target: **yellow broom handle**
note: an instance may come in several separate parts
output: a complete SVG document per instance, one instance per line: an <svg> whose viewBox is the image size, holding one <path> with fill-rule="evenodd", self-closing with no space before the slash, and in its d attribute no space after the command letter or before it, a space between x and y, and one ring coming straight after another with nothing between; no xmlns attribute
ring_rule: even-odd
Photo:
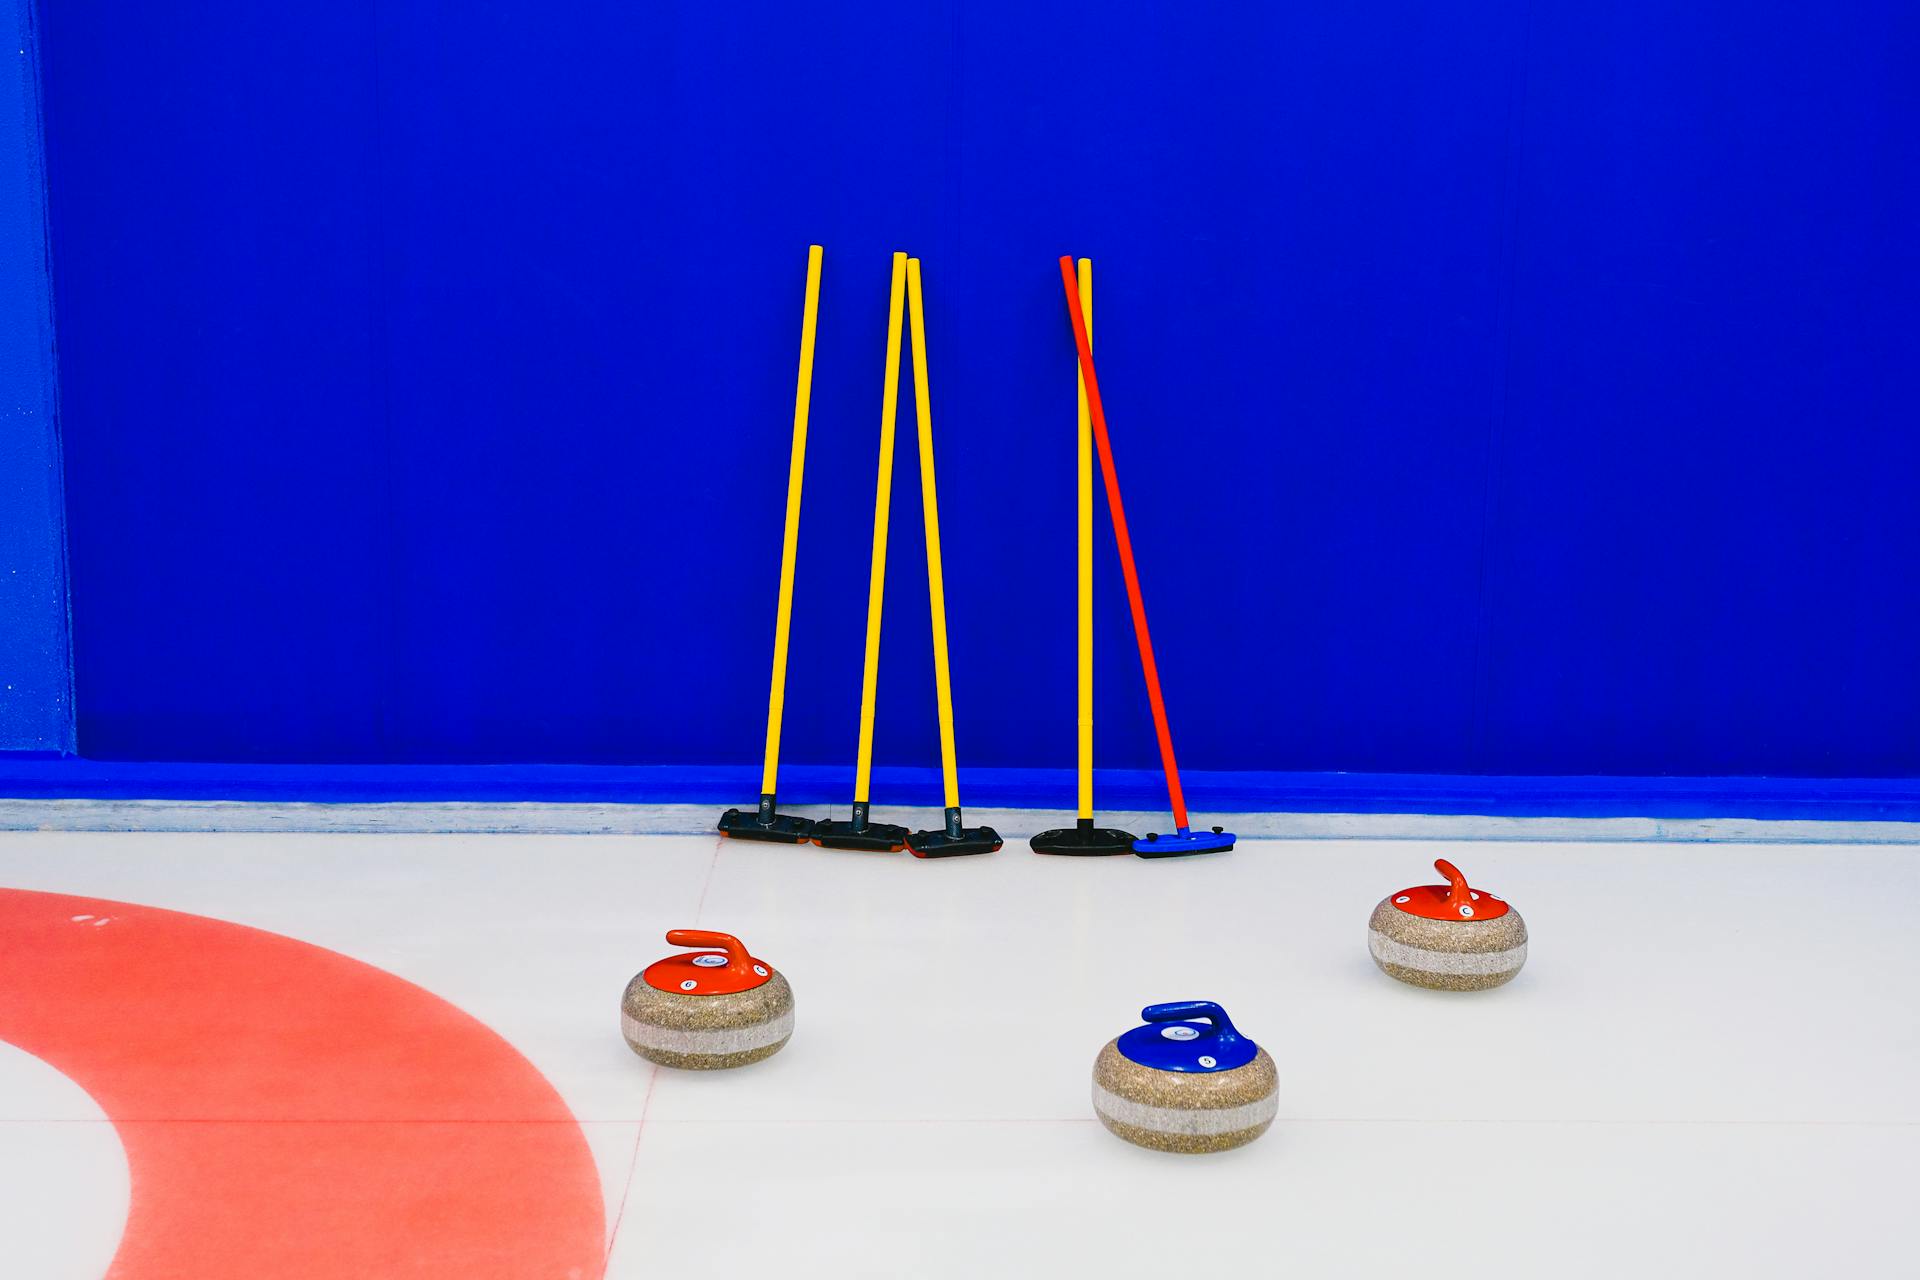
<svg viewBox="0 0 1920 1280"><path fill-rule="evenodd" d="M794 582L815 345L818 296L824 250L817 244L809 247L799 367L794 411L771 686L768 709L761 795L775 793L789 646L791 606Z"/></svg>
<svg viewBox="0 0 1920 1280"><path fill-rule="evenodd" d="M959 807L942 568L928 378L920 260L910 258L907 265L913 365L924 527L942 759L945 809L951 810Z"/></svg>
<svg viewBox="0 0 1920 1280"><path fill-rule="evenodd" d="M864 806L870 798L871 762L884 591L896 418L904 275L908 265L905 253L893 254L878 474L876 490L858 752L854 802Z"/></svg>
<svg viewBox="0 0 1920 1280"><path fill-rule="evenodd" d="M1077 400L1078 600L1078 734L1079 818L1093 818L1093 507L1091 426L1085 383L1076 355ZM1078 262L1078 289L1091 347L1093 321L1091 260L1082 257Z"/></svg>

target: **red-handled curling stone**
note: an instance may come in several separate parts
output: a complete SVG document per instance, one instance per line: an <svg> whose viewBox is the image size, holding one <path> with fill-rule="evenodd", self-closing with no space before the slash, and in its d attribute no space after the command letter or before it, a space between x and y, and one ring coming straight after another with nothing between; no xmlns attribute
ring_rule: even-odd
<svg viewBox="0 0 1920 1280"><path fill-rule="evenodd" d="M1481 990L1503 985L1516 975L1526 960L1528 935L1521 915L1502 899L1486 891L1471 889L1463 873L1443 858L1433 864L1449 882L1445 885L1416 886L1387 897L1375 908L1369 921L1368 948L1378 966L1391 976L1409 984L1440 990Z"/></svg>
<svg viewBox="0 0 1920 1280"><path fill-rule="evenodd" d="M751 956L737 938L724 933L694 930L671 930L665 936L670 945L706 949L669 956L653 964L629 982L622 1000L622 1031L630 1047L643 1058L665 1066L694 1069L719 1069L743 1066L771 1056L786 1044L793 1031L794 1001L787 979L765 962Z"/></svg>

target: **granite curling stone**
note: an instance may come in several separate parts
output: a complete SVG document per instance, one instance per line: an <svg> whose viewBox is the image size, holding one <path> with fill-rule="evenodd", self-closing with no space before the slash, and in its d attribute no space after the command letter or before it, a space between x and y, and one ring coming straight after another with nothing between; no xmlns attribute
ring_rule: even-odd
<svg viewBox="0 0 1920 1280"><path fill-rule="evenodd" d="M1150 1005L1141 1012L1146 1022L1103 1046L1093 1067L1092 1092L1096 1115L1110 1132L1132 1144L1160 1151L1194 1154L1223 1151L1250 1143L1270 1127L1277 1112L1277 1070L1269 1053L1239 1033L1220 1005L1202 1000Z"/></svg>
<svg viewBox="0 0 1920 1280"><path fill-rule="evenodd" d="M694 930L671 930L664 936L670 945L707 949L670 956L655 963L631 980L622 999L621 1026L628 1045L641 1057L663 1066L697 1070L735 1068L760 1061L779 1051L791 1037L794 1020L794 1000L787 979L765 962L751 957L739 940L725 933Z"/></svg>
<svg viewBox="0 0 1920 1280"><path fill-rule="evenodd" d="M1495 894L1471 889L1461 871L1442 858L1434 864L1450 883L1410 888L1381 901L1370 916L1368 935L1369 951L1379 968L1399 981L1432 989L1462 991L1487 989L1503 985L1517 975L1527 956L1527 930L1519 913Z"/></svg>

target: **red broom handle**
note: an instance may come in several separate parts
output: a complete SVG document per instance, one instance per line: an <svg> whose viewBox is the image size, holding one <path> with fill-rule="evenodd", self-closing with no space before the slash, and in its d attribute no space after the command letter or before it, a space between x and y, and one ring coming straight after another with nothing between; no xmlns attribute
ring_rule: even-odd
<svg viewBox="0 0 1920 1280"><path fill-rule="evenodd" d="M1118 483L1085 320L1081 308L1073 259L1064 255L1059 261L1067 296L1069 313L1087 393L1090 420L1102 472L1161 757L1177 829L1185 833L1190 824L1182 790L1129 533Z"/></svg>

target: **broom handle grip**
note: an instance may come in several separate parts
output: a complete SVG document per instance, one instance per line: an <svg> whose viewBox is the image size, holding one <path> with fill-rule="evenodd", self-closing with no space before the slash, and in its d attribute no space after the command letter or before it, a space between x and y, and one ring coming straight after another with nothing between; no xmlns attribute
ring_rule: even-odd
<svg viewBox="0 0 1920 1280"><path fill-rule="evenodd" d="M907 264L907 285L924 533L943 784L943 805L950 816L957 813L960 803L958 789L947 628L935 465L930 408L930 397L920 259L909 257ZM957 820L950 819L950 825L957 829Z"/></svg>
<svg viewBox="0 0 1920 1280"><path fill-rule="evenodd" d="M791 616L817 326L817 316L823 249L817 244L810 246L803 308L803 321L789 463L787 501L783 533L772 673L769 697L761 792L766 799L762 820L770 820L776 783L783 718Z"/></svg>
<svg viewBox="0 0 1920 1280"><path fill-rule="evenodd" d="M1093 769L1094 676L1093 665L1093 445L1084 371L1079 370L1076 350L1077 418L1076 441L1077 468L1076 483L1077 546L1076 550L1078 705L1077 709L1078 761L1078 817L1090 822L1094 815ZM1084 257L1078 261L1077 289L1091 346L1092 310L1092 263Z"/></svg>
<svg viewBox="0 0 1920 1280"><path fill-rule="evenodd" d="M1178 831L1184 834L1189 830L1189 818L1182 789L1130 537L1121 497L1091 349L1091 340L1082 309L1073 258L1062 255L1059 265L1067 296L1069 315L1085 386L1089 416L1105 488L1160 753L1168 785L1170 804Z"/></svg>
<svg viewBox="0 0 1920 1280"><path fill-rule="evenodd" d="M869 802L880 648L895 445L899 368L904 308L907 254L893 253L878 469L875 500L854 798L855 805L863 807Z"/></svg>

